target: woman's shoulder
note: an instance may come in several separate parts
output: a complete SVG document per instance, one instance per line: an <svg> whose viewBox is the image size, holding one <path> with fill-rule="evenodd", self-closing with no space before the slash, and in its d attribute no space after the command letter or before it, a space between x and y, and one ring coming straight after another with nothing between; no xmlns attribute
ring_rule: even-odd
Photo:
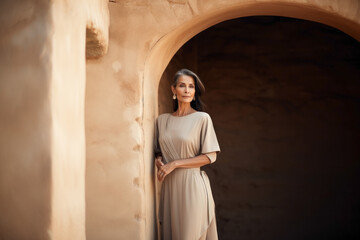
<svg viewBox="0 0 360 240"><path fill-rule="evenodd" d="M210 117L210 116L207 112L201 111L197 111L198 114L203 117Z"/></svg>
<svg viewBox="0 0 360 240"><path fill-rule="evenodd" d="M206 112L201 111L197 111L199 112L196 112L199 117L203 119L211 119L210 115Z"/></svg>
<svg viewBox="0 0 360 240"><path fill-rule="evenodd" d="M172 113L163 113L157 116L159 117L156 118L162 118Z"/></svg>
<svg viewBox="0 0 360 240"><path fill-rule="evenodd" d="M159 114L161 115L157 116L156 120L158 121L162 121L160 120L163 119L169 116L171 114L169 113L162 113L164 114Z"/></svg>
<svg viewBox="0 0 360 240"><path fill-rule="evenodd" d="M193 113L191 113L189 118L186 118L190 121L199 121L203 123L207 123L212 121L210 115L206 112L201 111L197 111Z"/></svg>

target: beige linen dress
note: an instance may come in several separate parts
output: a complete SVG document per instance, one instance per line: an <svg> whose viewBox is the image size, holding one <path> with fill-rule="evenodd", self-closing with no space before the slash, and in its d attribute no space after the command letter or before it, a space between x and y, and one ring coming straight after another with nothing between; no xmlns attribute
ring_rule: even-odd
<svg viewBox="0 0 360 240"><path fill-rule="evenodd" d="M163 240L192 240L207 239L209 240L218 239L215 218L215 206L212 194L209 180L205 172L200 170L200 168L178 168L166 176L162 184L159 203L158 219L160 224L160 238ZM213 163L216 158L216 152L220 151L213 125L210 116L204 112L196 112L179 118L168 113L160 115L157 119L156 123L155 138L155 152L161 152L165 163L180 159L190 158L203 154L207 154Z"/></svg>

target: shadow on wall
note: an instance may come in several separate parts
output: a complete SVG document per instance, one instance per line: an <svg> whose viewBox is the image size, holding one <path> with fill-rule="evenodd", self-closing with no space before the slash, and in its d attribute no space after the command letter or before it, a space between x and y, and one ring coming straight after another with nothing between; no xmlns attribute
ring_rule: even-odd
<svg viewBox="0 0 360 240"><path fill-rule="evenodd" d="M360 196L358 189L360 181L360 151L357 144L360 140L360 80L360 44L349 36L333 28L318 23L290 18L268 16L241 18L221 23L202 32L185 44L172 59L162 77L159 87L159 114L171 111L171 97L170 86L173 74L179 69L185 67L197 72L207 88L204 98L214 122L222 151L216 163L205 168L211 180L216 205L219 239L359 239L360 212L359 208Z"/></svg>

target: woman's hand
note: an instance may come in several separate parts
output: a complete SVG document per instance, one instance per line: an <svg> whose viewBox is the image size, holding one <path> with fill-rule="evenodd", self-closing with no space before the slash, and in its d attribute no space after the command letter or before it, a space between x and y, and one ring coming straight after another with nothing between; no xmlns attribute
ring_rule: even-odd
<svg viewBox="0 0 360 240"><path fill-rule="evenodd" d="M159 167L158 166L158 171L157 175L158 179L160 182L164 180L166 176L172 172L176 167L174 162L169 162L171 163L164 164Z"/></svg>
<svg viewBox="0 0 360 240"><path fill-rule="evenodd" d="M157 158L156 156L155 163L156 166L158 171L159 171L159 168L165 164L162 162L162 156L158 156Z"/></svg>

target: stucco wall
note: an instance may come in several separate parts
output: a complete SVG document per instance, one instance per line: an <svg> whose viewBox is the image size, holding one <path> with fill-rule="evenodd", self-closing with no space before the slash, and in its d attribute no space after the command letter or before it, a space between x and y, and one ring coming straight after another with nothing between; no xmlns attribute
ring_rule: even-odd
<svg viewBox="0 0 360 240"><path fill-rule="evenodd" d="M49 13L49 5L45 1L36 3L32 1L21 5L9 1L1 4L1 26L2 34L0 42L1 56L0 61L0 102L1 106L0 143L0 210L1 214L0 223L0 238L5 239L36 239L46 239L48 235L47 230L50 226L51 216L51 123L50 115L51 107L48 98L50 86L49 80L51 73L49 66L52 57L48 52L52 47L47 35L51 28L51 17ZM41 57L40 52L45 52Z"/></svg>
<svg viewBox="0 0 360 240"><path fill-rule="evenodd" d="M116 1L109 2L110 18L109 53L103 59L87 61L86 112L86 146L87 164L86 168L87 234L88 239L110 239L114 238L153 239L155 234L153 158L152 149L154 120L157 114L158 85L162 74L171 58L181 46L193 36L216 23L233 18L252 15L276 15L298 17L326 23L339 28L355 37L359 36L360 11L358 0L340 1L326 0L322 1L308 0L252 1L232 0L228 1L214 0L165 1L161 0L149 1L142 0L130 1Z"/></svg>
<svg viewBox="0 0 360 240"><path fill-rule="evenodd" d="M103 1L29 1L20 2L10 1L2 1L0 5L0 22L1 30L0 47L1 51L0 64L0 210L0 239L85 239L85 135L84 120L86 28L89 23L93 22L91 31L95 31L105 39L107 34L106 7L101 10L91 8L86 4L108 5ZM105 41L101 41L102 48L106 50Z"/></svg>
<svg viewBox="0 0 360 240"><path fill-rule="evenodd" d="M360 198L357 189L360 182L360 154L357 144L360 134L358 123L360 119L359 109L360 83L356 76L360 76L360 43L345 34L324 25L295 19L268 17L253 17L236 19L219 24L202 32L188 42L174 56L165 71L159 85L159 112L167 106L166 101L171 102L171 98L161 100L168 90L163 88L167 83L166 75L174 73L179 67L189 66L184 59L197 59L196 70L207 88L204 99L214 123L222 151L215 163L205 167L209 175L216 204L217 221L220 239L315 239L320 237L329 238L354 239L360 235L357 229L359 214L356 209Z"/></svg>

